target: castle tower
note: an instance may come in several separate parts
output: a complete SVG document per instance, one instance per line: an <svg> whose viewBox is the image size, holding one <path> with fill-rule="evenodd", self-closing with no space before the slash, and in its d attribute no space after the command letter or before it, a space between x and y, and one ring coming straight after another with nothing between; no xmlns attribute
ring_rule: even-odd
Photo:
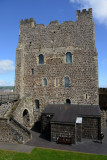
<svg viewBox="0 0 107 160"><path fill-rule="evenodd" d="M16 52L16 59L15 82L15 89L16 93L20 94L21 98L25 96L31 95L34 99L38 100L41 108L45 106L49 103L54 103L56 104L61 103L84 104L89 104L98 105L98 57L97 52L95 46L95 38L94 23L92 19L92 9L87 10L89 11L84 10L80 11L77 11L77 22L68 21L64 22L60 25L58 21L53 21L47 26L41 24L37 24L33 19L27 20L21 20L20 23L19 41L18 46Z"/></svg>

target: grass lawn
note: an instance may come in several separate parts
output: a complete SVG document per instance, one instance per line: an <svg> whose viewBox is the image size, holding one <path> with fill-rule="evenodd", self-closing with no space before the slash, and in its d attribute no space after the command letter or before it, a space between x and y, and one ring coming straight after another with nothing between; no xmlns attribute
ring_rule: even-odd
<svg viewBox="0 0 107 160"><path fill-rule="evenodd" d="M0 150L0 160L107 160L107 156L99 155L91 154L87 154L75 152L62 151L56 150L46 149L36 148L30 153L23 153L10 151Z"/></svg>

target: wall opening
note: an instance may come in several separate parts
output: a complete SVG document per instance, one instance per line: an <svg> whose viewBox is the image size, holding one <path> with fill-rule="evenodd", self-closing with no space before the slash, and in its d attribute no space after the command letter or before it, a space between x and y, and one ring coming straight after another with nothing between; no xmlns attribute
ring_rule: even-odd
<svg viewBox="0 0 107 160"><path fill-rule="evenodd" d="M69 87L69 77L67 75L65 78L65 87Z"/></svg>
<svg viewBox="0 0 107 160"><path fill-rule="evenodd" d="M72 56L71 52L67 52L66 55L66 63L71 63L72 61Z"/></svg>
<svg viewBox="0 0 107 160"><path fill-rule="evenodd" d="M66 103L68 104L72 104L71 103L70 99L66 99Z"/></svg>
<svg viewBox="0 0 107 160"><path fill-rule="evenodd" d="M39 64L44 64L44 57L41 53L39 56Z"/></svg>
<svg viewBox="0 0 107 160"><path fill-rule="evenodd" d="M23 112L23 124L25 127L29 127L30 126L30 122L29 113L27 109L26 108Z"/></svg>
<svg viewBox="0 0 107 160"><path fill-rule="evenodd" d="M39 100L35 100L35 109L38 110L39 108Z"/></svg>

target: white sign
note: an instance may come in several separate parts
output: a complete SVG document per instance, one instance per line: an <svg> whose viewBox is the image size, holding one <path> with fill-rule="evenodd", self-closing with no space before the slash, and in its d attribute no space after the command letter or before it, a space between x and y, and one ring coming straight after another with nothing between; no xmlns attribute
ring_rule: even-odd
<svg viewBox="0 0 107 160"><path fill-rule="evenodd" d="M77 117L76 119L76 123L77 123L81 124L82 122L82 117Z"/></svg>

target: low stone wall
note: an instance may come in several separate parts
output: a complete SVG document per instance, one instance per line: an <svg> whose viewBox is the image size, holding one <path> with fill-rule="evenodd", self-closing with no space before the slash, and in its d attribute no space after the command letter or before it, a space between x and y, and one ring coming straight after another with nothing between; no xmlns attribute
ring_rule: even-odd
<svg viewBox="0 0 107 160"><path fill-rule="evenodd" d="M64 124L58 123L51 123L51 141L57 141L58 137L62 137L60 136L65 137L71 137L72 139L72 143L75 144L75 124L66 124L62 123Z"/></svg>
<svg viewBox="0 0 107 160"><path fill-rule="evenodd" d="M31 139L32 135L31 137L31 132L26 128L16 121L15 119L11 117L9 121L10 124L12 124L10 125L14 127L16 131L20 133L22 136L23 134L23 143L24 143Z"/></svg>
<svg viewBox="0 0 107 160"><path fill-rule="evenodd" d="M31 135L29 131L29 134L27 130L25 131L23 128L20 127L21 129L19 129L20 124L19 126L16 122L16 127L13 122L13 124L11 123L10 122L8 119L4 118L0 118L0 141L3 142L19 143L24 143L31 138ZM23 131L22 133L22 128L23 130ZM24 133L26 132L26 134Z"/></svg>
<svg viewBox="0 0 107 160"><path fill-rule="evenodd" d="M82 126L82 138L91 139L99 139L99 138L101 131L100 120L102 120L98 117L83 117Z"/></svg>
<svg viewBox="0 0 107 160"><path fill-rule="evenodd" d="M9 123L8 119L6 119L0 118L0 141L3 142L10 142L14 143L18 142L19 143L23 142L23 137L9 125Z"/></svg>
<svg viewBox="0 0 107 160"><path fill-rule="evenodd" d="M4 117L6 113L10 110L14 103L14 101L10 102L6 102L1 104L0 107L0 117Z"/></svg>

